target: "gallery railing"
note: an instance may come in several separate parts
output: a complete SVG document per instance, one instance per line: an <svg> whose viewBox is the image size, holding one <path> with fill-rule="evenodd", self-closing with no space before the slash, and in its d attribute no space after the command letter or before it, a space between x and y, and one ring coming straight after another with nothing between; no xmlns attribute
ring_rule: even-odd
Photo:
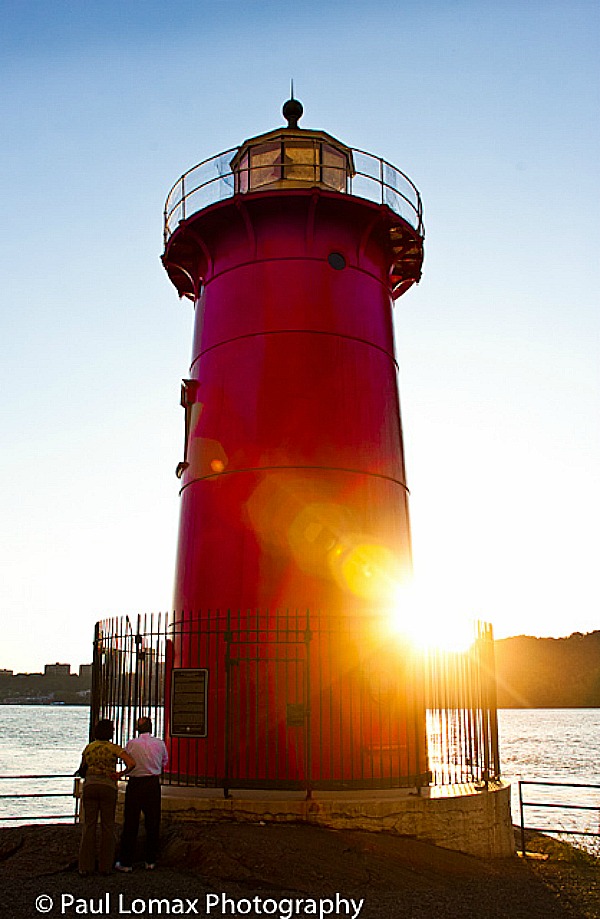
<svg viewBox="0 0 600 919"><path fill-rule="evenodd" d="M237 166L234 170L231 165L240 148L232 148L207 159L193 167L180 177L170 190L164 207L164 240L165 246L181 222L204 208L240 193L245 194L268 187L270 182L286 179L295 166L282 161L267 168L264 164ZM313 170L312 182L316 185L328 187L340 193L386 205L415 229L420 236L424 236L422 202L416 186L405 174L388 162L365 151L349 148L354 168L350 173L346 166L320 165L320 158L317 154L312 165L302 167L306 176ZM304 177L303 183L310 186L310 178Z"/></svg>
<svg viewBox="0 0 600 919"><path fill-rule="evenodd" d="M385 632L380 617L334 617L303 611L211 611L197 614L110 619L97 623L94 650L91 722L106 716L115 722L115 742L124 744L133 734L137 716L149 713L159 735L167 733L172 765L164 780L172 784L220 787L304 788L309 796L313 788L384 788L473 783L484 785L500 778L493 639L490 625L476 622L471 643L464 651L421 650L404 638ZM202 675L194 690L198 728L189 737L173 736L178 713L173 711L173 674L188 672ZM170 708L165 711L165 685Z"/></svg>

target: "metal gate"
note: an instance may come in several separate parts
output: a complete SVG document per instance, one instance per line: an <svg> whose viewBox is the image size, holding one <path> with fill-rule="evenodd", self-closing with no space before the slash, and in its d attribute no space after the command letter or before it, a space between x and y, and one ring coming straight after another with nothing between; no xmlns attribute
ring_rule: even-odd
<svg viewBox="0 0 600 919"><path fill-rule="evenodd" d="M310 790L310 734L309 667L311 634L308 628L302 630L291 626L270 628L264 622L260 628L231 631L227 634L226 655L226 725L225 793L231 787L274 787Z"/></svg>

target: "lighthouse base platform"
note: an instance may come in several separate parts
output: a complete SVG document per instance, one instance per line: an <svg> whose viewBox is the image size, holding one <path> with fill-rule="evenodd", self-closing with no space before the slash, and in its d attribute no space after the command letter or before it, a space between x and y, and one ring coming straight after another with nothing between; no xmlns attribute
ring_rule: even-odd
<svg viewBox="0 0 600 919"><path fill-rule="evenodd" d="M486 787L468 783L424 788L419 794L415 789L402 789L348 792L315 791L309 800L303 793L235 789L227 799L219 789L163 785L162 790L162 819L206 822L303 823L334 829L356 829L415 838L448 849L484 858L505 858L514 855L515 847L510 808L510 784L494 781Z"/></svg>

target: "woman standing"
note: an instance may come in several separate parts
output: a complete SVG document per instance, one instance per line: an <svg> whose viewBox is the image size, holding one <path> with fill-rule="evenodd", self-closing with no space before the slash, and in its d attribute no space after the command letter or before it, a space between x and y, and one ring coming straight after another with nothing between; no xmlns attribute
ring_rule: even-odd
<svg viewBox="0 0 600 919"><path fill-rule="evenodd" d="M94 870L96 853L96 826L99 815L101 824L101 836L98 862L100 874L109 874L113 868L115 844L115 817L118 778L129 770L135 767L135 760L122 748L112 742L114 728L111 719L101 719L94 728L94 740L84 748L82 755L82 762L87 768L82 794L83 812L83 831L79 854L79 874L86 876ZM118 760L125 762L125 768L118 773L116 769Z"/></svg>

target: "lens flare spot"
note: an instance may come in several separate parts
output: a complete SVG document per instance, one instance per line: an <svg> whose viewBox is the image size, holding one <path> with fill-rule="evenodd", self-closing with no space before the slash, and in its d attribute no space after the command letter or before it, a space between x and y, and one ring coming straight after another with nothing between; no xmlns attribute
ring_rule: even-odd
<svg viewBox="0 0 600 919"><path fill-rule="evenodd" d="M355 595L366 599L380 601L389 596L393 585L398 579L398 563L395 554L385 546L357 539L350 541L350 546L336 546L330 557L331 568L338 583Z"/></svg>
<svg viewBox="0 0 600 919"><path fill-rule="evenodd" d="M288 544L296 562L302 570L322 576L326 576L328 571L329 556L343 540L343 535L347 530L351 520L348 510L344 506L331 502L312 502L305 505L294 517L287 529Z"/></svg>
<svg viewBox="0 0 600 919"><path fill-rule="evenodd" d="M190 449L188 457L191 467L191 473L192 477L201 477L210 476L224 471L228 464L228 457L220 441L212 438L201 437L197 437Z"/></svg>

